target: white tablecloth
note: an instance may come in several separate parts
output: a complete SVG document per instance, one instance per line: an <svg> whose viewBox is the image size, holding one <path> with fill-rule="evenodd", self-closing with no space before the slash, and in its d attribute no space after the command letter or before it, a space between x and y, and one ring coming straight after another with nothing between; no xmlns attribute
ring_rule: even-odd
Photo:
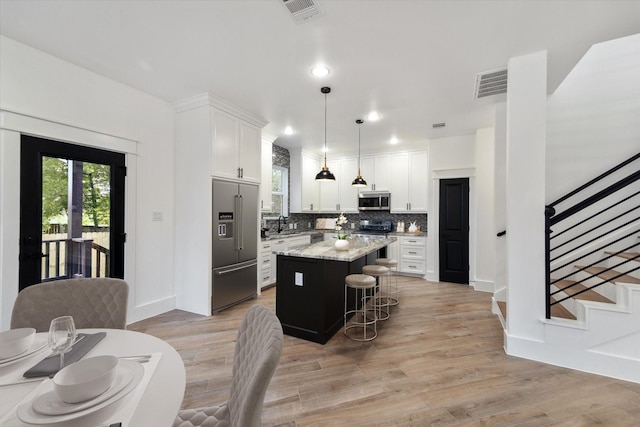
<svg viewBox="0 0 640 427"><path fill-rule="evenodd" d="M171 426L183 400L185 385L185 372L183 363L178 353L167 343L153 336L132 331L104 329L84 329L79 332L91 333L106 331L108 335L84 357L90 357L105 354L125 356L152 354L151 360L143 365L145 373L141 383L130 393L118 401L102 409L78 419L56 424L68 427L88 427L121 422L123 427ZM50 353L46 346L43 350L17 363L4 367L0 366L0 425L9 427L32 425L23 423L16 418L16 407L33 399L44 386L41 381L2 386L4 384L21 380L22 373Z"/></svg>

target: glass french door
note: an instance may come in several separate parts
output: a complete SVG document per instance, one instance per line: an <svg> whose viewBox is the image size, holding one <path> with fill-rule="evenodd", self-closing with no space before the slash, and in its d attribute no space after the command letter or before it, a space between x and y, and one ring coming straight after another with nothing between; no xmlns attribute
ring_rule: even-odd
<svg viewBox="0 0 640 427"><path fill-rule="evenodd" d="M20 226L19 289L38 283L66 278L81 277L111 277L124 278L124 184L126 168L124 154L23 135L21 139Z"/></svg>

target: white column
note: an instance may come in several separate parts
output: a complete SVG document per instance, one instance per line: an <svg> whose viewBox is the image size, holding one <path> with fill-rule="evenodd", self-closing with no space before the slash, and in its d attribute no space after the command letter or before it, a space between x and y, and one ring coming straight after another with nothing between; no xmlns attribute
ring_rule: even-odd
<svg viewBox="0 0 640 427"><path fill-rule="evenodd" d="M546 104L547 96L547 51L513 58L508 62L509 82L507 97L507 146L506 191L507 309L507 326L505 347L509 354L518 354L518 340L542 342L544 330L541 321L545 317L544 238L545 171Z"/></svg>

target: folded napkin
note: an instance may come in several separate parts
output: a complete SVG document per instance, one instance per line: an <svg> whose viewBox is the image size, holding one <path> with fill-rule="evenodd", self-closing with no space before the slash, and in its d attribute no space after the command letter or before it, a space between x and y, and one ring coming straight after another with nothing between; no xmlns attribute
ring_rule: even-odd
<svg viewBox="0 0 640 427"><path fill-rule="evenodd" d="M87 334L79 333L78 336L84 336L84 338L76 343L64 356L65 366L79 360L106 336L106 331L93 334ZM47 357L31 368L24 373L23 377L27 378L49 376L58 372L60 368L60 356L56 354Z"/></svg>

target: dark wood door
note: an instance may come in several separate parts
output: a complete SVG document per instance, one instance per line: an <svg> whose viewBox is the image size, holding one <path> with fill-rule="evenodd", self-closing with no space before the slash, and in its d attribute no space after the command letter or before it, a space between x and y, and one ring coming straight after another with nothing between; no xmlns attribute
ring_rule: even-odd
<svg viewBox="0 0 640 427"><path fill-rule="evenodd" d="M465 284L469 284L469 181L467 177L458 179L440 179L439 226L439 273L440 281Z"/></svg>
<svg viewBox="0 0 640 427"><path fill-rule="evenodd" d="M124 154L23 135L21 139L20 189L20 227L19 290L37 283L71 277L124 277L124 245L126 238L124 229L125 160Z"/></svg>

